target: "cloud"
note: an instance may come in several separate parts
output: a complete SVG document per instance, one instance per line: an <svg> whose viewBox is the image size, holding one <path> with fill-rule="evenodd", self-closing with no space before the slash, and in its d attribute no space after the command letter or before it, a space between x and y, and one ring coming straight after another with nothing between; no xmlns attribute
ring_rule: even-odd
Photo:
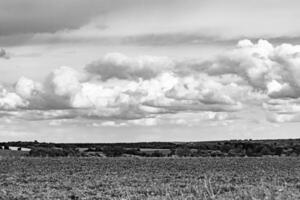
<svg viewBox="0 0 300 200"><path fill-rule="evenodd" d="M28 106L28 102L27 101L23 99L15 93L14 92L10 92L5 88L1 87L0 90L0 109L3 110L14 110L20 108L22 108Z"/></svg>
<svg viewBox="0 0 300 200"><path fill-rule="evenodd" d="M7 53L5 49L1 48L0 49L0 58L9 59L10 57L8 53Z"/></svg>
<svg viewBox="0 0 300 200"><path fill-rule="evenodd" d="M178 45L188 45L211 44L231 44L234 42L230 39L224 39L214 32L206 29L206 30L199 31L196 33L183 33L179 32L169 33L151 33L134 35L128 36L124 36L120 39L120 43L124 44L128 44L132 45L132 44L144 46L164 46L171 45L169 46Z"/></svg>
<svg viewBox="0 0 300 200"><path fill-rule="evenodd" d="M14 45L26 42L30 44L43 43L49 44L58 43L88 43L97 44L148 45L190 45L208 43L231 44L242 37L253 38L266 37L278 42L287 41L296 42L300 29L296 19L300 17L297 8L300 2L292 0L288 4L278 1L272 3L272 10L268 9L270 5L269 0L253 1L242 2L235 0L229 0L225 3L221 1L201 1L189 0L184 2L177 0L173 0L171 4L169 0L154 0L150 1L126 0L107 1L101 0L96 1L66 0L41 1L27 0L24 4L23 0L1 0L0 5L0 22L1 26L0 37L1 44ZM187 16L185 10L190 10Z"/></svg>
<svg viewBox="0 0 300 200"><path fill-rule="evenodd" d="M14 117L31 120L60 119L64 118L69 119L80 117L91 119L122 120L141 120L145 125L150 124L149 120L142 120L143 119L150 119L160 115L184 112L204 112L208 111L215 112L234 112L242 109L242 104L238 101L234 95L229 92L229 86L216 80L210 80L210 77L204 74L183 76L176 74L174 61L167 58L160 58L145 56L138 58L132 58L119 54L115 58L115 54L110 54L104 57L113 69L114 74L108 73L107 70L101 71L93 71L87 67L85 71L78 71L68 67L61 67L54 70L46 79L43 83L39 83L22 76L13 87L14 93L18 98L19 104L9 106L15 109L22 107L22 111L18 114L12 113ZM101 65L97 65L98 69L106 65L102 63ZM125 75L119 77L119 73ZM114 68L121 66L118 70Z"/></svg>
<svg viewBox="0 0 300 200"><path fill-rule="evenodd" d="M190 68L195 71L203 73L206 73L211 76L219 76L229 74L234 75L239 77L248 84L255 89L266 92L272 98L283 98L287 97L296 98L300 97L300 83L298 79L300 72L298 67L300 63L300 46L297 45L283 44L275 46L265 40L259 40L256 44L248 40L243 40L238 43L236 48L219 56L215 59L201 63L194 63L190 64Z"/></svg>
<svg viewBox="0 0 300 200"><path fill-rule="evenodd" d="M196 100L204 104L209 104L207 105L215 104L232 105L237 103L227 94L226 90L229 90L225 87L231 87L231 85L224 85L210 77L203 74L197 77L190 76L192 77L186 77L184 78L170 90L168 91L167 96L175 99L182 100Z"/></svg>
<svg viewBox="0 0 300 200"><path fill-rule="evenodd" d="M104 81L110 78L127 79L136 79L140 78L145 79L149 79L155 77L162 72L170 70L174 66L174 62L170 59L166 57L140 56L142 57L131 58L119 53L111 53L104 56L103 58L88 65L87 64L86 70L93 74L99 74Z"/></svg>
<svg viewBox="0 0 300 200"><path fill-rule="evenodd" d="M17 94L26 99L30 99L37 95L38 95L39 92L42 91L42 85L39 83L35 82L32 80L25 77L21 77L17 82L15 86L15 90Z"/></svg>
<svg viewBox="0 0 300 200"><path fill-rule="evenodd" d="M299 77L300 47L296 45L284 44L275 46L264 40L260 40L256 43L249 40L241 40L235 48L205 62L199 62L195 60L176 60L165 57L155 57L151 56L131 57L117 53L111 53L88 65L82 70L76 70L70 67L63 66L52 71L42 84L22 76L13 86L1 87L0 109L4 111L11 110L11 115L23 119L35 120L56 119L72 119L80 117L86 119L114 121L135 121L144 125L151 124L151 119L155 119L155 124L161 124L160 116L173 115L185 113L203 113L202 120L226 120L231 112L246 117L242 113L255 107L265 111L269 120L274 122L293 121L300 111L300 83L297 77ZM186 118L177 123L184 123Z"/></svg>
<svg viewBox="0 0 300 200"><path fill-rule="evenodd" d="M234 74L242 78L246 81L252 86L258 89L265 89L267 81L272 80L272 75L271 70L273 70L273 61L271 58L274 52L274 48L271 44L264 40L259 40L258 44L253 44L249 41L240 41L236 48L234 50L227 52L223 55L212 61L210 65L204 66L203 65L204 69L198 69L203 70L208 74L213 75Z"/></svg>
<svg viewBox="0 0 300 200"><path fill-rule="evenodd" d="M243 95L246 99L239 95L237 99L245 104L249 104L251 98L259 104L263 105L263 109L269 112L268 119L273 122L279 122L298 121L300 90L300 84L299 80L300 72L300 46L296 45L286 44L274 45L265 40L259 40L256 44L249 40L241 40L234 49L228 51L212 60L197 63L197 61L189 62L185 64L186 68L183 74L189 73L203 73L208 74L210 82L214 77L231 76L231 80L241 88L244 88ZM222 87L218 94L218 99L220 100L228 95L228 91L223 94L224 90ZM178 92L183 96L188 97L190 93L184 93L185 89ZM233 89L229 89L229 91L237 91L237 88ZM208 89L207 86L202 88Z"/></svg>
<svg viewBox="0 0 300 200"><path fill-rule="evenodd" d="M273 114L268 115L268 119L270 122L279 123L296 122L300 122L300 115L298 114L277 114L271 113Z"/></svg>
<svg viewBox="0 0 300 200"><path fill-rule="evenodd" d="M57 69L56 69L51 73L47 79L48 82L46 83L49 88L55 95L62 96L69 96L73 94L80 89L80 82L84 80L84 75L77 71L69 67L68 67L63 66Z"/></svg>
<svg viewBox="0 0 300 200"><path fill-rule="evenodd" d="M0 20L1 28L0 35L15 35L37 33L50 32L52 33L60 30L73 29L77 28L90 21L95 16L103 14L108 7L107 3L103 1L91 1L87 2L78 0L55 0L50 2L42 0L42 1L29 0L25 2L21 0L5 0L0 2Z"/></svg>

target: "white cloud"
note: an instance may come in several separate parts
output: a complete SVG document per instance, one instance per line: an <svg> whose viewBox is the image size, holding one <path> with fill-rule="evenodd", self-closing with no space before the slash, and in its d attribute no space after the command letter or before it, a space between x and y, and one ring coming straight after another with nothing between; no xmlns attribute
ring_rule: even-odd
<svg viewBox="0 0 300 200"><path fill-rule="evenodd" d="M80 83L84 78L83 74L69 67L65 67L63 66L53 71L48 78L49 83L47 83L50 87L56 95L61 96L68 96L73 94L80 90Z"/></svg>
<svg viewBox="0 0 300 200"><path fill-rule="evenodd" d="M227 88L225 87L231 87L230 83L229 85L224 85L210 77L200 73L200 76L191 76L183 78L167 93L168 97L171 97L175 99L188 100L195 100L199 101L204 104L223 104L232 105L237 103L231 98Z"/></svg>
<svg viewBox="0 0 300 200"><path fill-rule="evenodd" d="M283 44L275 46L265 40L260 40L255 44L248 40L243 40L238 43L237 47L208 62L200 63L190 63L190 69L198 72L199 73L206 73L212 76L220 76L230 74L240 77L246 83L242 83L249 85L255 89L261 91L268 93L271 97L278 98L283 98L287 97L296 98L300 97L300 82L298 77L300 76L300 68L298 67L300 64L300 45Z"/></svg>
<svg viewBox="0 0 300 200"><path fill-rule="evenodd" d="M268 120L271 122L278 123L295 122L300 122L300 115L298 114L279 114L273 113L268 116Z"/></svg>
<svg viewBox="0 0 300 200"><path fill-rule="evenodd" d="M13 115L16 117L33 120L44 119L51 119L72 118L79 116L84 118L101 119L113 119L129 120L146 125L155 125L153 117L168 113L175 113L189 111L203 112L210 111L212 116L217 116L217 112L225 111L232 112L240 110L242 105L238 98L237 93L245 89L233 84L221 78L216 78L203 74L187 74L183 76L176 72L175 62L168 58L144 56L136 58L132 58L119 54L109 54L100 61L101 64L96 66L100 71L94 71L87 67L87 71L78 71L68 67L61 67L53 71L47 78L43 84L34 81L24 77L20 78L15 86L16 95L19 95L20 100L27 103L22 106L32 110ZM218 116L211 119L219 119ZM103 66L106 70L101 70Z"/></svg>
<svg viewBox="0 0 300 200"><path fill-rule="evenodd" d="M121 54L108 54L98 61L89 65L82 71L67 67L61 67L53 71L42 84L24 77L20 78L14 87L1 88L0 109L5 110L17 110L21 108L26 111L15 117L26 119L55 119L80 117L113 121L118 120L130 120L134 122L148 124L157 124L161 123L159 116L188 112L203 113L202 120L226 120L229 113L234 112L238 113L252 106L260 107L272 115L280 115L277 121L288 121L288 117L283 115L295 115L300 112L300 83L297 78L300 72L297 67L300 62L300 47L286 44L275 46L264 40L253 43L247 39L239 42L236 48L204 64L195 62L179 62L168 58L144 56L132 58ZM173 120L174 124L178 123L185 124L185 118L177 122ZM155 123L151 123L151 119L156 119Z"/></svg>
<svg viewBox="0 0 300 200"><path fill-rule="evenodd" d="M0 109L7 110L14 110L18 108L22 108L28 106L28 102L27 101L23 99L15 93L14 92L10 92L6 89L2 87L1 89L0 87Z"/></svg>
<svg viewBox="0 0 300 200"><path fill-rule="evenodd" d="M264 103L263 104L264 108L270 111L278 113L285 113L289 114L292 113L296 113L300 112L300 100L298 99L295 100L291 99L272 99Z"/></svg>
<svg viewBox="0 0 300 200"><path fill-rule="evenodd" d="M25 77L21 77L17 82L15 86L16 93L20 95L22 97L26 99L29 99L33 97L34 96L38 95L42 90L42 85L39 83Z"/></svg>
<svg viewBox="0 0 300 200"><path fill-rule="evenodd" d="M101 125L102 126L118 126L118 124L117 124L113 121L104 121L106 122L102 122ZM95 124L96 123L92 124L95 125ZM99 125L98 124L98 126L99 126Z"/></svg>
<svg viewBox="0 0 300 200"><path fill-rule="evenodd" d="M155 118L142 118L144 119L129 120L127 124L131 125L146 126L154 126L158 124L158 120Z"/></svg>

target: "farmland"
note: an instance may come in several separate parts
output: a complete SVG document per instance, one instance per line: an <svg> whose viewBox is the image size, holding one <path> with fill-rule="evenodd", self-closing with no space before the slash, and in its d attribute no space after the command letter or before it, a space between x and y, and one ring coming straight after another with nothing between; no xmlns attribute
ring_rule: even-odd
<svg viewBox="0 0 300 200"><path fill-rule="evenodd" d="M13 158L2 157L0 164L0 199L137 199L253 199L300 199L300 160L296 157L273 157L251 158L244 157L224 158L126 158L99 158L95 157L87 158L80 157L46 158L17 157Z"/></svg>

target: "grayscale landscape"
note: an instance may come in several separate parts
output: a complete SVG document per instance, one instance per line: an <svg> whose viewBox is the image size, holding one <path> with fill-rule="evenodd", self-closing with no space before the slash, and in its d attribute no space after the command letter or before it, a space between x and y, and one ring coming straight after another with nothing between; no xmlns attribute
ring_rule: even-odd
<svg viewBox="0 0 300 200"><path fill-rule="evenodd" d="M0 200L39 199L106 199L125 200L136 199L203 200L224 199L265 200L300 199L300 26L298 22L300 2L296 0L285 1L275 0L75 0L0 0Z"/></svg>

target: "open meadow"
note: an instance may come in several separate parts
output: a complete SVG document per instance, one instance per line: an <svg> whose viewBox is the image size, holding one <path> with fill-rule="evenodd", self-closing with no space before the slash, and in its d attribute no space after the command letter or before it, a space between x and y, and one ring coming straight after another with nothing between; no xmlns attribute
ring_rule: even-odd
<svg viewBox="0 0 300 200"><path fill-rule="evenodd" d="M65 158L41 158L17 157L15 158L2 158L0 164L0 199L6 200L11 199L137 199L251 199L300 199L300 162L299 157L274 157L252 158Z"/></svg>

